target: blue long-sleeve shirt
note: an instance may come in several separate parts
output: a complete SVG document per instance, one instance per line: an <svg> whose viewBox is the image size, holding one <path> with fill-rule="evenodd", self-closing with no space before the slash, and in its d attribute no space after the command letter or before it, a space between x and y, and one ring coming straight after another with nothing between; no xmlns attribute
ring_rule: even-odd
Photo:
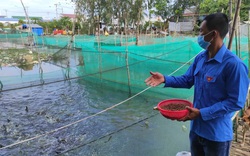
<svg viewBox="0 0 250 156"><path fill-rule="evenodd" d="M197 55L194 61L185 74L181 76L165 76L165 87L184 88L191 88L194 84L194 98L193 103L195 108L199 109L201 116L196 119L191 121L191 131L194 131L196 134L209 140L221 142L228 141L233 139L233 130L231 118L234 112L238 110L242 109L245 103L248 90L249 83L248 74L248 70L246 66L239 58L226 48L224 44L223 45L215 56L214 58L208 59L208 51L206 50Z"/></svg>

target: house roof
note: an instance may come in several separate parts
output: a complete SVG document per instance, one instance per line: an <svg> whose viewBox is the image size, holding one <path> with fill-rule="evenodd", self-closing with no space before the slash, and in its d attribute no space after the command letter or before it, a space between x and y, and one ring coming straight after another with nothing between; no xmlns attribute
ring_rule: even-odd
<svg viewBox="0 0 250 156"><path fill-rule="evenodd" d="M20 20L26 20L26 16L12 16L12 18L16 18ZM29 16L29 19L35 18L40 20L44 19L41 17Z"/></svg>
<svg viewBox="0 0 250 156"><path fill-rule="evenodd" d="M183 16L196 16L199 14L196 14L196 7L194 6L189 8L188 8L184 10Z"/></svg>
<svg viewBox="0 0 250 156"><path fill-rule="evenodd" d="M28 27L30 26L32 28L43 28L43 27L37 24L22 24L25 25Z"/></svg>
<svg viewBox="0 0 250 156"><path fill-rule="evenodd" d="M74 14L61 14L62 18L63 17L76 18L76 15Z"/></svg>
<svg viewBox="0 0 250 156"><path fill-rule="evenodd" d="M19 20L15 18L0 18L0 21L17 21L18 23Z"/></svg>

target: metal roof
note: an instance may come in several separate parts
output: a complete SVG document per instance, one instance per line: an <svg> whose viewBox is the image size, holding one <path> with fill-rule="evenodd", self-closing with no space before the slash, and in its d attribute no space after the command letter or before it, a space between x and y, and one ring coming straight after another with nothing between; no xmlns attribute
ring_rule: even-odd
<svg viewBox="0 0 250 156"><path fill-rule="evenodd" d="M16 22L20 21L16 18L0 18L0 21L18 21Z"/></svg>
<svg viewBox="0 0 250 156"><path fill-rule="evenodd" d="M12 18L18 18L16 19L26 20L26 16L12 16ZM30 18L31 20L35 18L36 19L42 20L44 18L41 17L29 16L29 20Z"/></svg>
<svg viewBox="0 0 250 156"><path fill-rule="evenodd" d="M43 28L43 27L37 24L22 24L25 25L28 27L30 26L32 28Z"/></svg>

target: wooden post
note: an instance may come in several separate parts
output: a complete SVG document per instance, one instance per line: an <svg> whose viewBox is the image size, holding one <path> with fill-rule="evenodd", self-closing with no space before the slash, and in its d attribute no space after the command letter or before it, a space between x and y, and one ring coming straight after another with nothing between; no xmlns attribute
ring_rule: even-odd
<svg viewBox="0 0 250 156"><path fill-rule="evenodd" d="M125 27L124 25L125 36L126 44L125 42L126 50L125 48L126 54L125 58L126 64L127 72L128 82L128 86L129 94L131 97L131 86L130 75L129 60L128 45L128 37L126 29L126 26L127 22L126 21L128 20L125 19Z"/></svg>
<svg viewBox="0 0 250 156"><path fill-rule="evenodd" d="M237 46L238 52L238 57L241 58L241 38L240 25L240 16L238 16L238 20L237 24L238 26L237 30L238 34L238 48Z"/></svg>
<svg viewBox="0 0 250 156"><path fill-rule="evenodd" d="M250 68L250 52L249 54L250 50L250 9L249 12L249 16L247 24L248 22L248 68ZM250 78L250 73L249 71L248 77Z"/></svg>
<svg viewBox="0 0 250 156"><path fill-rule="evenodd" d="M139 42L140 28L140 24L141 20L140 22L141 14L141 8L140 8L138 13L137 16L138 14L137 19L138 17L137 21L136 34L136 45L138 46L140 43L139 44L140 40Z"/></svg>
<svg viewBox="0 0 250 156"><path fill-rule="evenodd" d="M234 17L232 29L230 39L229 40L228 49L231 49L232 43L233 38L235 33L235 29L238 17L240 9L241 1L242 0L238 0L237 3L236 11Z"/></svg>
<svg viewBox="0 0 250 156"><path fill-rule="evenodd" d="M232 0L229 0L229 21L233 20L232 19ZM232 32L231 34L232 23L230 21L230 25L229 36L231 36Z"/></svg>

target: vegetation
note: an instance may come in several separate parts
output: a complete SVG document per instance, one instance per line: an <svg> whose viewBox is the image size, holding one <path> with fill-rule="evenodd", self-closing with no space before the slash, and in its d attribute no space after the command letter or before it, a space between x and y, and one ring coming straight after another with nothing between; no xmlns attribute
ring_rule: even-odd
<svg viewBox="0 0 250 156"><path fill-rule="evenodd" d="M84 16L89 18L84 18L83 23L90 23L93 34L98 26L99 22L101 21L115 30L124 30L120 27L124 27L127 31L131 27L136 27L142 24L142 21L145 20L144 17L148 17L150 20L153 16L160 17L164 22L157 28L164 30L166 27L169 20L179 21L179 19L182 19L185 10L191 7L195 8L195 14L200 15L204 15L217 12L221 12L225 13L229 16L229 0L172 0L76 0L77 9L77 13ZM240 15L242 21L248 20L248 11L250 8L250 0L242 0L241 10ZM232 12L234 14L237 0L232 0ZM145 29L149 27L153 24L149 20L143 28ZM114 20L118 20L118 26L114 25ZM148 12L145 15L145 9Z"/></svg>
<svg viewBox="0 0 250 156"><path fill-rule="evenodd" d="M153 24L156 28L162 30L166 30L169 21L179 21L183 19L183 15L185 10L189 8L193 8L195 15L204 15L217 12L221 12L225 13L229 16L229 4L230 0L75 0L76 8L77 19L75 25L75 32L78 32L82 34L95 34L99 31L101 26L100 23L105 24L105 26L110 28L110 30L126 34L131 33L131 29L135 34L151 30ZM46 34L51 34L54 29L72 30L73 26L72 20L67 17L64 17L60 19L47 22L44 22L39 19L31 19L32 22L41 25L44 29ZM248 12L250 9L250 0L242 0L240 15L242 21L248 20ZM232 14L234 14L237 0L232 0ZM157 17L160 19L156 22L152 22L152 18L156 18ZM18 24L23 24L25 21L20 20ZM195 16L191 18L199 18L199 16ZM0 28L3 28L4 26L0 24Z"/></svg>
<svg viewBox="0 0 250 156"><path fill-rule="evenodd" d="M8 48L10 49L0 49L0 67L5 66L24 66L30 64L38 63L38 55L40 59L41 60L45 60L45 61L50 59L51 57L51 55L46 53L39 53L39 56L38 53L35 51L31 52L27 49L23 48L25 49Z"/></svg>

